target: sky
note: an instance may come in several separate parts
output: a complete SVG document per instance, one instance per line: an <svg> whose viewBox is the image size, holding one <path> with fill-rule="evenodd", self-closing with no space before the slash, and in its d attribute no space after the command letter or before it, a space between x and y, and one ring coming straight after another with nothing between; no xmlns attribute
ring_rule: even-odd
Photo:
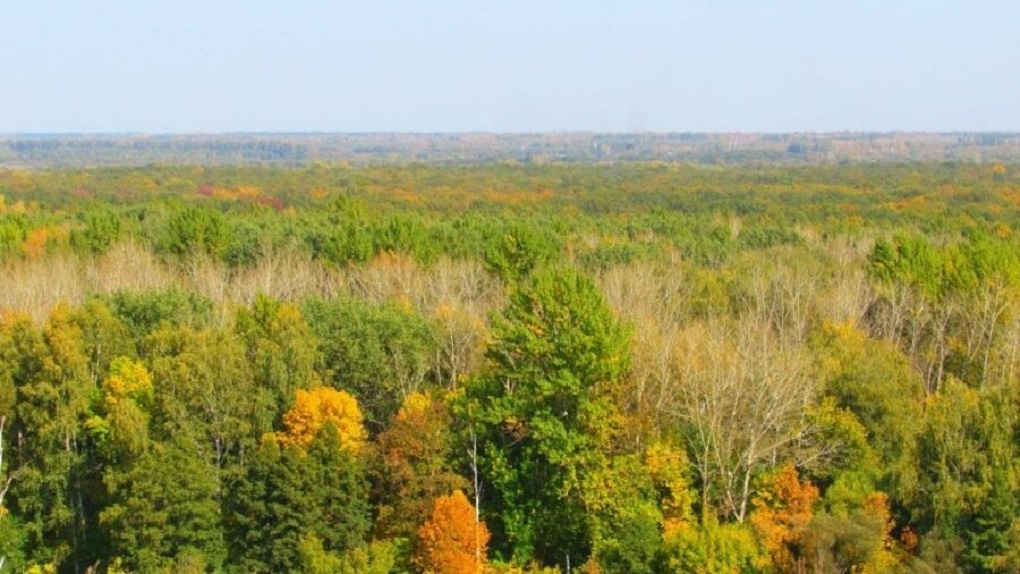
<svg viewBox="0 0 1020 574"><path fill-rule="evenodd" d="M1016 0L662 0L274 0L0 0L0 133L425 132L801 132L854 131L1020 131L1020 3Z"/></svg>

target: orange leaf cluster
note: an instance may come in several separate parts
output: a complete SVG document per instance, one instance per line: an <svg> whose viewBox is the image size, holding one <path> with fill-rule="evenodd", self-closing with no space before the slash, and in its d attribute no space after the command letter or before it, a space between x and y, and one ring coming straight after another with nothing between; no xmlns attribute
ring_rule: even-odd
<svg viewBox="0 0 1020 574"><path fill-rule="evenodd" d="M435 501L431 518L418 530L416 551L414 561L424 574L478 574L483 572L486 559L487 546L490 535L484 522L476 522L475 510L462 491L458 490L447 496L441 497Z"/></svg>
<svg viewBox="0 0 1020 574"><path fill-rule="evenodd" d="M759 532L766 547L780 571L792 571L794 559L791 546L797 543L806 532L813 518L813 505L819 496L819 490L809 481L800 481L797 471L792 464L788 464L776 474L755 500L756 509L749 519Z"/></svg>

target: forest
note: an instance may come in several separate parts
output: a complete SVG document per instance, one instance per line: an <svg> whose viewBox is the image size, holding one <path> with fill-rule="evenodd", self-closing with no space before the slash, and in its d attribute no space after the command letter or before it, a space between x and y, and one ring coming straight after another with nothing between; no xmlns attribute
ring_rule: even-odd
<svg viewBox="0 0 1020 574"><path fill-rule="evenodd" d="M0 168L73 168L143 166L154 164L217 166L250 165L295 167L320 162L344 162L363 167L382 164L403 165L412 162L449 165L481 165L502 161L530 163L590 163L645 161L680 161L701 164L741 164L800 165L879 162L960 161L980 163L1020 161L1020 132L944 133L878 132L791 133L787 134L731 133L614 133L566 132L558 133L263 133L219 134L0 134Z"/></svg>
<svg viewBox="0 0 1020 574"><path fill-rule="evenodd" d="M59 573L608 573L1006 573L1020 570L1020 165L1008 162L847 163L808 165L710 165L663 161L565 163L500 161L476 165L311 163L299 166L172 166L0 169L0 572Z"/></svg>

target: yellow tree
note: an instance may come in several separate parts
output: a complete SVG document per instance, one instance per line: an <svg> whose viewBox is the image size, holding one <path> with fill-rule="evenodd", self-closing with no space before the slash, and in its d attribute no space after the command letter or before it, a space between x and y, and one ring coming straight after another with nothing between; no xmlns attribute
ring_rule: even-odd
<svg viewBox="0 0 1020 574"><path fill-rule="evenodd" d="M418 531L414 563L426 574L478 574L482 572L486 561L486 552L490 534L484 522L477 521L475 509L462 491L458 490L447 496L441 497L435 501L431 517Z"/></svg>
<svg viewBox="0 0 1020 574"><path fill-rule="evenodd" d="M149 441L149 415L154 395L152 375L142 363L125 357L117 357L111 363L109 373L101 385L102 399L96 406L95 413L86 422L85 426L104 449L104 453L111 460L135 459L147 448Z"/></svg>
<svg viewBox="0 0 1020 574"><path fill-rule="evenodd" d="M327 422L333 425L337 431L341 446L357 453L363 447L366 437L362 415L356 399L348 393L328 387L319 387L308 390L296 390L295 406L283 415L284 432L277 436L282 446L295 445L304 448L311 444L318 432Z"/></svg>

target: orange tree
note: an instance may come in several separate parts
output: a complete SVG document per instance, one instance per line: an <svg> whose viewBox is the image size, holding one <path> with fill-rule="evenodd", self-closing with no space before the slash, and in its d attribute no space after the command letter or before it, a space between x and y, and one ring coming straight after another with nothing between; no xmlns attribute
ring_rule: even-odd
<svg viewBox="0 0 1020 574"><path fill-rule="evenodd" d="M459 574L482 573L486 560L487 546L490 534L484 522L478 521L475 509L461 490L456 490L451 495L438 498L434 503L431 517L422 525L417 534L414 562L425 574Z"/></svg>

